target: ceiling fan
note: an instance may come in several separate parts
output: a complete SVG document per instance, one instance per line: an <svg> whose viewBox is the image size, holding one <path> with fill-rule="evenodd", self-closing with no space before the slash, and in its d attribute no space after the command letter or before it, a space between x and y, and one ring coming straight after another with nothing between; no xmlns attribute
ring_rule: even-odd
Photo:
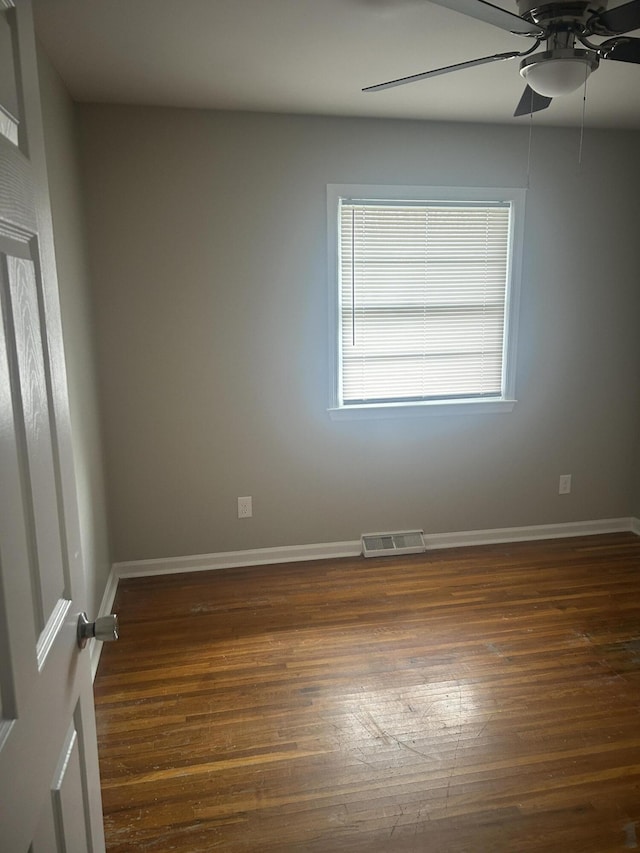
<svg viewBox="0 0 640 853"><path fill-rule="evenodd" d="M598 68L601 59L640 64L640 39L624 35L640 27L640 0L635 0L607 10L608 0L563 0L517 0L519 16L484 0L430 0L435 4L451 9L519 36L536 40L528 50L499 53L366 87L363 92L379 91L440 75L489 63L521 57L520 72L527 85L514 114L520 116L546 109L554 97L574 91L584 84L589 74ZM605 39L597 44L590 40L592 36ZM536 52L544 41L547 49Z"/></svg>

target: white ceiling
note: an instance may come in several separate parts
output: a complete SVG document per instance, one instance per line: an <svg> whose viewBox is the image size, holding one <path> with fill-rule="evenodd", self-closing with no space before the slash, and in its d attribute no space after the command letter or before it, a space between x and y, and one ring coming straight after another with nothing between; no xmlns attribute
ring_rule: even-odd
<svg viewBox="0 0 640 853"><path fill-rule="evenodd" d="M361 93L364 86L504 51L527 49L532 42L423 0L33 0L38 37L76 100L82 101L277 112L527 124L530 118L511 118L524 87L516 59L473 68L377 93ZM587 85L586 126L640 128L640 66L604 60ZM580 125L583 102L581 91L555 100L549 109L534 116L535 123L555 125ZM515 0L492 0L516 13Z"/></svg>

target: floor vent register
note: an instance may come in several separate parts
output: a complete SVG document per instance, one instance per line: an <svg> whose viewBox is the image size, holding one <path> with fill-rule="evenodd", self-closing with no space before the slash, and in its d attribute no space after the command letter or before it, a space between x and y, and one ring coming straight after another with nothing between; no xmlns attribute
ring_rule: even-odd
<svg viewBox="0 0 640 853"><path fill-rule="evenodd" d="M362 553L364 557L371 557L421 553L426 551L423 532L419 530L381 533L363 534L361 538L362 544Z"/></svg>

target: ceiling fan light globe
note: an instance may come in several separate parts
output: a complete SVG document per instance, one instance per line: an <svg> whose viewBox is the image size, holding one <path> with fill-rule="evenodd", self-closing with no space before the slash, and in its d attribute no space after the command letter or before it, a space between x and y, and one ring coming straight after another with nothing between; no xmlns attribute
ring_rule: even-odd
<svg viewBox="0 0 640 853"><path fill-rule="evenodd" d="M523 76L530 87L539 94L550 97L555 97L571 93L582 86L591 70L583 60L551 60L531 66L524 71Z"/></svg>
<svg viewBox="0 0 640 853"><path fill-rule="evenodd" d="M547 51L525 58L520 67L520 73L530 87L538 94L552 98L571 93L583 86L590 73L598 67L598 58L592 51L582 50L565 49L561 50Z"/></svg>

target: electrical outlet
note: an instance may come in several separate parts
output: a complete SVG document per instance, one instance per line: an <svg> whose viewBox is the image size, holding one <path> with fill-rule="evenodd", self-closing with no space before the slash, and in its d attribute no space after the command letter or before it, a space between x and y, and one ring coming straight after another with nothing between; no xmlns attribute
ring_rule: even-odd
<svg viewBox="0 0 640 853"><path fill-rule="evenodd" d="M238 497L237 501L238 507L238 518L248 518L252 517L252 496L246 496L244 497Z"/></svg>
<svg viewBox="0 0 640 853"><path fill-rule="evenodd" d="M558 493L562 495L563 494L569 494L571 491L571 474L564 474L560 475Z"/></svg>

